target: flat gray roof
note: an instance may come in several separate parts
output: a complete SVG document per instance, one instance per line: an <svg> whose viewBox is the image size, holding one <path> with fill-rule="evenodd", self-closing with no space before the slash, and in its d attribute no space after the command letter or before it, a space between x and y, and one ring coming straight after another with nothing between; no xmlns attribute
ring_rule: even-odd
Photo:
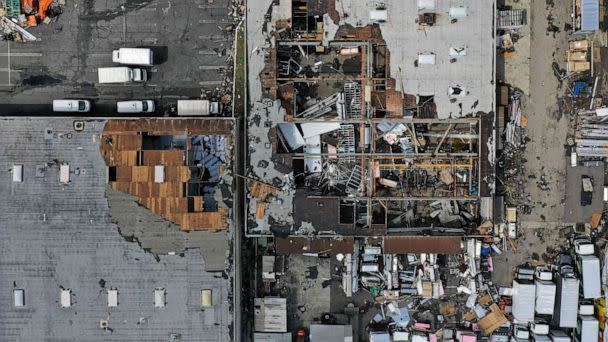
<svg viewBox="0 0 608 342"><path fill-rule="evenodd" d="M478 1L454 0L418 1L387 0L383 1L388 13L388 21L379 24L390 53L390 76L396 80L396 88L401 91L399 75L400 68L404 89L407 94L428 96L433 94L439 118L458 117L481 111L486 113L494 111L494 59L495 43L494 38L495 0ZM335 6L340 13L341 24L350 24L354 26L364 26L371 23L370 12L376 8L372 4L354 0L342 0L343 6ZM418 15L424 13L437 13L436 24L421 31L418 24ZM415 61L419 58L419 54L435 54L435 65L415 65ZM465 90L467 94L461 97L449 97L448 87L459 86ZM466 56L450 56L450 47L466 48ZM435 9L418 9L418 3L435 3ZM461 17L462 11L452 10L454 16L450 16L450 9L460 8L465 7L466 16ZM342 8L349 15L345 17L342 12ZM451 58L456 58L456 62L450 63ZM452 19L458 20L452 24Z"/></svg>
<svg viewBox="0 0 608 342"><path fill-rule="evenodd" d="M182 341L229 341L229 328L232 321L229 309L230 280L221 273L205 272L205 262L198 249L186 249L183 256L160 255L157 262L154 255L143 250L137 243L124 240L109 214L106 192L106 166L100 154L98 142L105 120L86 120L84 132L74 132L72 118L2 118L0 122L0 203L0 315L0 341L76 340L81 341L136 341L169 340L171 335L180 336ZM60 308L60 287L73 290L72 308ZM166 289L166 307L154 308L154 289L158 287ZM201 310L201 289L213 289L213 307ZM70 163L70 184L60 184L58 163ZM13 302L13 288L25 289L25 308L15 308ZM108 308L106 290L110 287L118 289L118 307ZM23 182L14 182L10 170L16 164L23 164ZM111 331L105 331L99 327L102 319L108 320ZM37 171L37 166L46 165L46 171Z"/></svg>

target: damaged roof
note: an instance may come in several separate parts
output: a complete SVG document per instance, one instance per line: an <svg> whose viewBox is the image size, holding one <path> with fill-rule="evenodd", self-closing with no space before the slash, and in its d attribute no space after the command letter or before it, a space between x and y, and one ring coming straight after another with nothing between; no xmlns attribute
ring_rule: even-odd
<svg viewBox="0 0 608 342"><path fill-rule="evenodd" d="M343 237L339 239L323 238L312 238L292 236L287 238L275 238L275 243L276 253L280 255L311 253L325 253L329 254L348 253L352 253L354 246L354 237Z"/></svg>
<svg viewBox="0 0 608 342"><path fill-rule="evenodd" d="M461 238L453 236L432 236L434 237L424 236L409 237L401 236L388 236L383 239L384 252L392 254L423 253L452 254L457 254L461 252Z"/></svg>

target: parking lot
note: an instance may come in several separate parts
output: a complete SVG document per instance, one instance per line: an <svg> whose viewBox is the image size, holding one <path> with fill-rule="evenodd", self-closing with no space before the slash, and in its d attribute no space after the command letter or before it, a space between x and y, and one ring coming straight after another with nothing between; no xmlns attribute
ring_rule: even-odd
<svg viewBox="0 0 608 342"><path fill-rule="evenodd" d="M231 94L231 66L232 34L225 29L233 23L229 0L159 1L123 0L85 0L81 1L68 1L57 21L28 29L39 40L35 42L0 42L0 112L4 115L51 115L53 99L68 98L90 99L93 103L92 116L116 116L116 101L136 99L153 99L156 103L156 116L171 115L171 108L178 99L195 98L218 98L225 94ZM150 47L154 53L154 65L148 68L148 83L99 84L97 78L97 68L116 66L112 61L112 51L121 47Z"/></svg>

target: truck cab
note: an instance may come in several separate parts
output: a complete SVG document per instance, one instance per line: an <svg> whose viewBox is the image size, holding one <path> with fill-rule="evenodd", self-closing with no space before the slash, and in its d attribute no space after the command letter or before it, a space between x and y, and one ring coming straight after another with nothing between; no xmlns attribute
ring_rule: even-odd
<svg viewBox="0 0 608 342"><path fill-rule="evenodd" d="M550 269L546 266L537 266L536 271L536 278L540 280L544 280L551 281L552 279L552 273Z"/></svg>
<svg viewBox="0 0 608 342"><path fill-rule="evenodd" d="M589 237L581 234L577 234L572 237L571 241L571 245L572 245L577 255L593 255L595 252L595 246Z"/></svg>

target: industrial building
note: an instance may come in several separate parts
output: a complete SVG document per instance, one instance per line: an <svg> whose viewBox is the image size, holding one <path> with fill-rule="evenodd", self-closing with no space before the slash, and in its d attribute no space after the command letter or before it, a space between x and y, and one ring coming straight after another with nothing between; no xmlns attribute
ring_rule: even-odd
<svg viewBox="0 0 608 342"><path fill-rule="evenodd" d="M457 294L456 288L481 270L477 250L481 245L465 236L493 233L494 204L495 124L495 1L456 2L439 0L391 1L373 5L354 1L268 1L248 10L247 25L249 110L246 117L247 157L245 201L246 234L256 246L256 278L252 292L261 298L286 298L287 331L300 332L299 327L310 327L310 340L359 340L382 341L405 336L408 323L422 315L403 306L403 299L416 294L426 298L439 298L444 294ZM481 323L491 331L507 320L489 301L482 303L492 313ZM452 303L454 314L440 324L429 318L433 329L456 320L456 303ZM390 331L373 331L373 327L389 321ZM380 304L383 314L373 315L373 304Z"/></svg>
<svg viewBox="0 0 608 342"><path fill-rule="evenodd" d="M230 133L231 123L221 124L200 120L159 119L155 120L119 120L41 117L37 118L1 118L0 129L3 142L0 147L0 192L5 199L0 203L0 289L0 341L74 340L75 336L84 341L170 340L229 341L231 281L222 276L227 268L226 249L216 250L226 244L208 230L224 229L230 224L226 220L211 228L188 215L214 211L205 206L207 200L193 200L200 206L190 211L185 203L183 212L173 207L170 213L179 214L178 218L168 217L162 206L180 205L183 193L170 192L173 188L185 189L189 195L192 188L180 185L195 173L180 168L199 156L195 146L197 137ZM180 151L185 158L169 158L167 152ZM163 140L177 134L186 138L181 146L176 139ZM163 166L165 177L160 177L157 166ZM160 149L169 140L172 149ZM223 201L221 195L216 204L221 208ZM123 190L121 182L132 184ZM225 229L222 238L228 239Z"/></svg>
<svg viewBox="0 0 608 342"><path fill-rule="evenodd" d="M376 8L345 1L342 8L327 7L331 1L311 2L288 1L270 6L271 18L265 22L265 31L259 32L253 22L266 19L249 15L248 45L256 52L250 56L249 76L252 108L248 117L249 165L247 230L250 234L268 236L280 234L294 235L355 236L412 235L464 235L476 229L483 219L492 218L494 146L494 63L493 2L487 1L455 5L449 1L390 1ZM259 39L262 34L272 38L268 46Z"/></svg>

